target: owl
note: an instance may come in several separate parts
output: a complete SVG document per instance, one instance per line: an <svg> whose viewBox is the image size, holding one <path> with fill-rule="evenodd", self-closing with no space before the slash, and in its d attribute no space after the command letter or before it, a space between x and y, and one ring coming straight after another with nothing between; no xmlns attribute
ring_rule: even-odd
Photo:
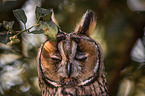
<svg viewBox="0 0 145 96"><path fill-rule="evenodd" d="M58 32L56 41L46 40L41 46L38 56L38 71L39 83L42 94L42 96L109 96L107 86L104 68L101 49L99 44L96 42L89 36L91 31L95 28L96 23L96 19L95 14L92 10L87 10L85 14L83 16L80 22L77 26L74 32L70 33L66 33L60 30Z"/></svg>

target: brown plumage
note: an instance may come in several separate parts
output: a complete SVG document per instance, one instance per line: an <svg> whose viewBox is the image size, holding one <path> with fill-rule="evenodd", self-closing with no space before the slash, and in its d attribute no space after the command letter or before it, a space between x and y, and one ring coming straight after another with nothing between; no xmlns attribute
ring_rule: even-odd
<svg viewBox="0 0 145 96"><path fill-rule="evenodd" d="M54 42L48 40L43 43L40 49L38 56L38 70L39 82L42 93L42 96L109 96L107 86L102 57L101 49L99 44L89 37L90 31L94 30L96 23L95 13L89 10L85 14L82 19L80 25L78 25L75 31L75 32L67 34L67 33L60 31L57 36L57 40Z"/></svg>

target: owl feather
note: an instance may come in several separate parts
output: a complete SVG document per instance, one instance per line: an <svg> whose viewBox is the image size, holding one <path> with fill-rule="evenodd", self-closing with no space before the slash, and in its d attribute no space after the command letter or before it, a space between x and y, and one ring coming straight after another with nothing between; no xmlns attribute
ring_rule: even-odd
<svg viewBox="0 0 145 96"><path fill-rule="evenodd" d="M91 32L95 29L96 23L96 19L94 11L88 10L83 16L80 23L76 26L75 32L70 33L66 33L60 30L59 31L56 38L56 41L46 40L42 45L39 51L38 58L38 71L39 83L42 95L43 96L109 96L108 94L107 83L105 74L103 61L102 56L101 48L99 44L91 38L89 36Z"/></svg>

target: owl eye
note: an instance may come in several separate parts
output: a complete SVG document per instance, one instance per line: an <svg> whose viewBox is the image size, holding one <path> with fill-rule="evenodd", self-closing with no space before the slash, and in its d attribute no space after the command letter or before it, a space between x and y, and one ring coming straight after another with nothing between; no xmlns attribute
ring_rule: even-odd
<svg viewBox="0 0 145 96"><path fill-rule="evenodd" d="M75 58L78 60L83 61L85 61L87 58L88 56L89 55L82 52L79 52L76 56Z"/></svg>
<svg viewBox="0 0 145 96"><path fill-rule="evenodd" d="M61 57L54 55L50 57L52 60L57 61L61 61Z"/></svg>

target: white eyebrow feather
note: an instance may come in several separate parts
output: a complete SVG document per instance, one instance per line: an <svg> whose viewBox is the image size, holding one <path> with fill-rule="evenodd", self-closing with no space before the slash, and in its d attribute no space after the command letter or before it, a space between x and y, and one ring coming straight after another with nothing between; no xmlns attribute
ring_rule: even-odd
<svg viewBox="0 0 145 96"><path fill-rule="evenodd" d="M75 56L77 48L77 43L73 41L72 40L72 45L71 52L70 59L73 59Z"/></svg>

